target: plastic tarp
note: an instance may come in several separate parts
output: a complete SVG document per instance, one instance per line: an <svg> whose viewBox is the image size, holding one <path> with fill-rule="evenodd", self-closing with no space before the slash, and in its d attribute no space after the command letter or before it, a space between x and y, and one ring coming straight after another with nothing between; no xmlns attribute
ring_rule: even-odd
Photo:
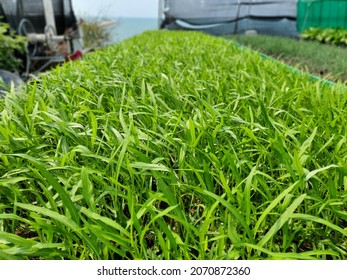
<svg viewBox="0 0 347 280"><path fill-rule="evenodd" d="M0 0L0 17L2 17L0 20L9 23L11 27L12 27L16 26L17 22L16 13L16 0Z"/></svg>
<svg viewBox="0 0 347 280"><path fill-rule="evenodd" d="M3 70L0 69L0 81L2 80L3 84L4 82L5 88L0 82L0 98L5 96L4 90L5 92L6 90L5 86L6 87L10 88L12 83L13 83L14 86L20 86L24 84L23 80L16 74Z"/></svg>
<svg viewBox="0 0 347 280"><path fill-rule="evenodd" d="M161 26L162 28L177 29L196 29L201 30L218 35L222 34L237 33L242 33L248 30L253 30L259 33L278 35L297 36L296 25L297 7L296 0L161 0L160 13L163 20Z"/></svg>

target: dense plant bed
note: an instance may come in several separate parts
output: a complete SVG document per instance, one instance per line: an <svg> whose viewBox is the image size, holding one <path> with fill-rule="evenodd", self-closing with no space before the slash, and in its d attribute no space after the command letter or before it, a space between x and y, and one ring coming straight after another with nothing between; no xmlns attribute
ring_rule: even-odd
<svg viewBox="0 0 347 280"><path fill-rule="evenodd" d="M119 44L86 56L83 61L67 64L43 76L41 80L28 85L26 95L10 94L0 102L0 259L278 259L347 259L347 171L346 158L347 98L340 86L330 87L311 82L308 77L294 73L282 65L262 58L254 52L241 50L229 41L194 32L155 31L142 34Z"/></svg>

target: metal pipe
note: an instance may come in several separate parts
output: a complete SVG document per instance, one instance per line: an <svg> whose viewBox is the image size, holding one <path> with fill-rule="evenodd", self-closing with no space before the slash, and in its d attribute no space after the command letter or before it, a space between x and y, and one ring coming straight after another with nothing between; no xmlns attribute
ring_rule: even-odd
<svg viewBox="0 0 347 280"><path fill-rule="evenodd" d="M45 13L46 26L51 26L53 27L55 32L56 32L56 28L54 12L52 0L41 0L43 1L44 15Z"/></svg>
<svg viewBox="0 0 347 280"><path fill-rule="evenodd" d="M27 36L29 42L34 43L40 42L41 43L47 43L47 35L45 34L32 33L28 33ZM64 40L64 36L62 35L53 35L55 36L51 36L50 39L53 42L60 42Z"/></svg>

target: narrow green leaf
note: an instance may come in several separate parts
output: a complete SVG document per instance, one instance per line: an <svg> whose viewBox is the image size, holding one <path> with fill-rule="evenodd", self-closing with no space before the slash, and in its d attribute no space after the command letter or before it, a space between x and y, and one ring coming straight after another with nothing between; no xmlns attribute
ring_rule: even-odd
<svg viewBox="0 0 347 280"><path fill-rule="evenodd" d="M94 198L93 189L93 185L90 181L88 173L87 168L83 166L81 170L81 178L82 182L83 196L88 205L92 210L96 212L96 208Z"/></svg>
<svg viewBox="0 0 347 280"><path fill-rule="evenodd" d="M271 211L272 210L279 204L282 199L290 193L299 182L298 180L297 182L296 182L287 188L276 197L263 212L259 218L258 219L253 229L254 237L255 237L258 230L262 222L264 221Z"/></svg>
<svg viewBox="0 0 347 280"><path fill-rule="evenodd" d="M264 253L278 260L280 259L287 260L293 259L294 260L317 260L317 259L309 255L307 255L299 253L281 253L273 252L258 245L247 243L242 244L242 245L248 248L252 248L253 249Z"/></svg>
<svg viewBox="0 0 347 280"><path fill-rule="evenodd" d="M256 166L254 166L251 171L246 180L244 192L244 208L246 223L249 225L251 222L251 206L252 202L251 199L251 195L252 181L256 173Z"/></svg>
<svg viewBox="0 0 347 280"><path fill-rule="evenodd" d="M311 145L315 136L317 131L317 127L315 127L311 135L310 136L301 146L298 153L299 158L301 159L304 154L306 151Z"/></svg>
<svg viewBox="0 0 347 280"><path fill-rule="evenodd" d="M326 166L312 171L307 174L305 178L305 181L307 181L318 173L328 169L335 168L339 167L338 166L333 164L332 165Z"/></svg>
<svg viewBox="0 0 347 280"><path fill-rule="evenodd" d="M31 246L37 243L37 242L34 241L29 239L26 239L17 235L5 232L0 232L0 241L4 242L11 243L18 246Z"/></svg>
<svg viewBox="0 0 347 280"><path fill-rule="evenodd" d="M252 233L249 227L244 218L239 214L239 210L238 210L233 206L229 203L223 199L223 196L221 197L217 195L206 190L204 190L203 193L216 200L217 201L229 210L236 219L242 226L245 232L248 236L250 240L254 241Z"/></svg>
<svg viewBox="0 0 347 280"><path fill-rule="evenodd" d="M17 184L17 183L30 180L33 180L27 177L15 177L13 178L1 178L0 181L0 186L5 186Z"/></svg>
<svg viewBox="0 0 347 280"><path fill-rule="evenodd" d="M75 206L68 194L65 190L51 174L47 169L46 167L42 165L43 164L39 162L33 158L27 155L23 154L15 154L14 156L20 157L26 159L36 167L47 181L59 195L61 197L63 205L64 205L70 214L73 221L77 223L79 223L79 215Z"/></svg>
<svg viewBox="0 0 347 280"><path fill-rule="evenodd" d="M135 162L130 164L131 167L136 169L147 170L164 171L166 172L170 171L167 167L162 164L157 164L141 162Z"/></svg>
<svg viewBox="0 0 347 280"><path fill-rule="evenodd" d="M89 237L82 232L82 230L78 224L73 220L65 216L45 208L36 206L29 204L19 203L20 202L16 203L17 208L18 207L49 217L63 224L72 230L83 239L85 243L89 245L92 250L98 255L100 250L96 246Z"/></svg>
<svg viewBox="0 0 347 280"><path fill-rule="evenodd" d="M80 211L87 216L92 219L100 221L113 228L126 236L129 236L129 232L120 225L115 221L107 217L104 217L84 207L81 207Z"/></svg>
<svg viewBox="0 0 347 280"><path fill-rule="evenodd" d="M314 222L319 223L331 228L332 229L339 232L343 235L347 237L347 229L343 229L340 227L328 221L321 218L306 214L296 213L292 213L294 214L291 214L290 218L296 219L300 219Z"/></svg>
<svg viewBox="0 0 347 280"><path fill-rule="evenodd" d="M97 120L93 112L91 111L89 111L90 122L92 127L92 128L91 145L93 149L96 139L97 135L97 131L98 127Z"/></svg>
<svg viewBox="0 0 347 280"><path fill-rule="evenodd" d="M293 202L285 211L274 224L263 238L259 241L257 245L261 247L262 247L275 235L290 218L293 213L301 203L302 203L306 196L306 194L303 194L296 198Z"/></svg>
<svg viewBox="0 0 347 280"><path fill-rule="evenodd" d="M47 216L63 224L74 231L76 231L80 230L80 228L78 224L72 219L68 218L68 217L55 212L45 208L36 206L30 204L26 204L17 202L16 205L17 206L21 208Z"/></svg>

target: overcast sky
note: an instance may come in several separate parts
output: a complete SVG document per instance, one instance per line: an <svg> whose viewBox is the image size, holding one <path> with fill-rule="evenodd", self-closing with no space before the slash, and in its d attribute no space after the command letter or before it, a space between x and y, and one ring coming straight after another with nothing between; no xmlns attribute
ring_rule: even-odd
<svg viewBox="0 0 347 280"><path fill-rule="evenodd" d="M72 0L74 11L77 16L97 16L120 17L147 17L156 18L158 15L158 0Z"/></svg>

